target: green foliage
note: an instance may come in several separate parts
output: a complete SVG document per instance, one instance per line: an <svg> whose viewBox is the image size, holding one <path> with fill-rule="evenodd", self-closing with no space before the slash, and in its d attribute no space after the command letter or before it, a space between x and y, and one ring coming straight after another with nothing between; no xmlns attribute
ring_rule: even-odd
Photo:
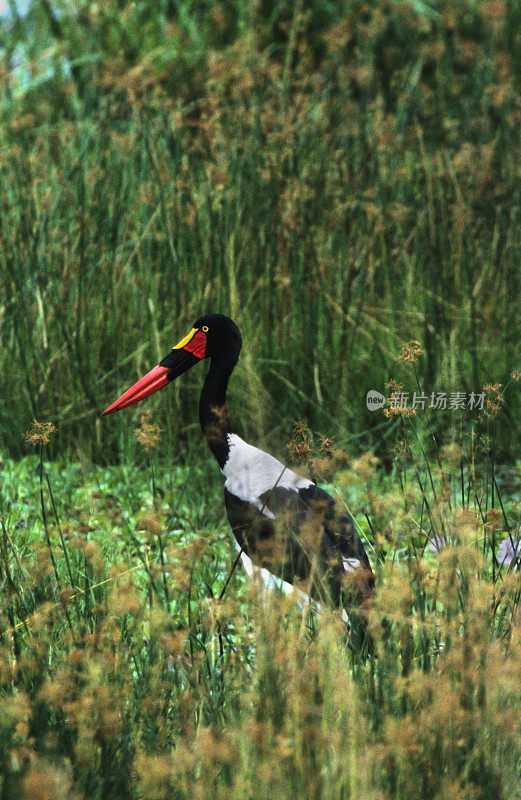
<svg viewBox="0 0 521 800"><path fill-rule="evenodd" d="M518 360L520 283L518 38L519 20L515 4L499 2L408 2L316 3L93 3L85 8L32 3L28 15L3 31L0 227L0 364L4 385L0 407L0 434L12 453L20 453L20 434L34 418L50 418L58 425L57 453L75 446L111 461L128 454L124 421L100 428L96 415L132 379L159 360L199 314L219 309L235 318L244 332L245 350L232 390L231 406L240 404L239 429L259 437L276 427L286 433L298 416L346 440L369 432L376 420L364 403L368 388L384 391L403 343L415 337L426 350L419 376L425 391L479 391L484 383L506 383ZM174 410L153 404L174 445L187 442L181 426L192 424L200 375L174 391ZM503 456L512 456L519 406L518 392L510 393L495 445ZM432 424L439 437L459 422L458 415L439 413ZM381 448L377 430L366 441Z"/></svg>
<svg viewBox="0 0 521 800"><path fill-rule="evenodd" d="M236 555L227 524L223 522L220 492L196 459L189 468L160 463L152 451L150 467L124 465L113 467L48 462L32 455L17 462L4 458L0 486L0 578L4 587L0 624L0 774L5 798L180 799L299 798L406 800L473 798L510 800L518 790L521 769L519 603L521 584L516 564L502 564L498 543L508 535L519 541L519 473L511 473L509 494L489 494L490 471L479 445L468 453L453 445L434 464L425 458L410 419L400 431L392 476L382 473L370 452L346 466L346 454L328 441L315 444L301 426L291 451L308 439L307 470L332 476L339 502L347 502L360 523L378 577L376 599L367 614L375 652L365 659L349 647L348 632L337 611L303 609L294 601L247 579L240 565L228 578ZM444 537L437 552L429 544ZM503 486L507 476L498 470L497 479Z"/></svg>
<svg viewBox="0 0 521 800"><path fill-rule="evenodd" d="M503 557L520 540L519 470L505 465L518 457L520 301L520 127L521 11L511 0L202 1L55 3L37 0L0 30L0 443L0 800L236 799L507 800L521 796L519 569ZM214 310L232 315L244 334L244 350L230 388L231 415L237 431L273 452L283 453L295 419L306 419L295 427L288 453L353 511L378 578L375 602L366 613L375 651L362 659L336 611L304 609L245 580L237 558L223 514L217 467L202 459L195 412L202 374L195 371L148 402L155 423L143 418L137 442L133 411L100 421L98 412L161 358L201 314ZM483 411L369 412L364 401L369 388L388 394L399 383L404 391L486 392Z"/></svg>

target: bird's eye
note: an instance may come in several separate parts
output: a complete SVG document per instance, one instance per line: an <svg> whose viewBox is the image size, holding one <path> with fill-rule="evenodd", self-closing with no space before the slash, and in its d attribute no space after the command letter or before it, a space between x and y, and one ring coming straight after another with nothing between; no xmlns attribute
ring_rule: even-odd
<svg viewBox="0 0 521 800"><path fill-rule="evenodd" d="M209 331L208 325L207 327L206 325L202 327L202 331L206 333Z"/></svg>

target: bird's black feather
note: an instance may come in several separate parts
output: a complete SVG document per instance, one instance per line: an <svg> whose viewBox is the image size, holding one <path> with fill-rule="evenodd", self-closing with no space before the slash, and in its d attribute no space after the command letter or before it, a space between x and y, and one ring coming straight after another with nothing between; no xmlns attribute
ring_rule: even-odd
<svg viewBox="0 0 521 800"><path fill-rule="evenodd" d="M329 494L315 485L297 490L276 486L259 497L259 507L236 497L225 488L226 508L231 527L239 545L255 564L264 567L277 576L291 583L300 582L300 587L320 602L331 601L338 606L350 605L353 598L349 599L345 590L346 574L342 558L356 558L361 562L360 573L364 575L362 583L353 594L364 596L370 593L374 581L368 559L350 515L340 510Z"/></svg>

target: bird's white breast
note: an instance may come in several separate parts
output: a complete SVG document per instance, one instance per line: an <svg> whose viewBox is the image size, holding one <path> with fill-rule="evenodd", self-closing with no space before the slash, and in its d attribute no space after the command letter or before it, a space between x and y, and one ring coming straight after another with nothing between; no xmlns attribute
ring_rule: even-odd
<svg viewBox="0 0 521 800"><path fill-rule="evenodd" d="M227 435L229 447L229 456L221 471L226 478L225 486L228 491L240 500L254 504L267 516L271 518L274 516L260 499L262 495L276 487L290 489L295 491L311 486L312 482L298 475L272 456L257 448L247 443L236 434L231 433Z"/></svg>

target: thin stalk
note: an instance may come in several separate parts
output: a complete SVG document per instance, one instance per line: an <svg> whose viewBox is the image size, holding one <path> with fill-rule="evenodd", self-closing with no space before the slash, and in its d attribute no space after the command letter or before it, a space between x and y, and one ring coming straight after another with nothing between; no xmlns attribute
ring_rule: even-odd
<svg viewBox="0 0 521 800"><path fill-rule="evenodd" d="M61 586L53 551L48 528L47 517L45 507L43 489L43 445L40 441L39 456L39 490L41 511L45 534L51 562L53 569L58 590L61 591ZM56 602L56 593L51 579L50 582L53 598Z"/></svg>
<svg viewBox="0 0 521 800"><path fill-rule="evenodd" d="M75 588L72 572L66 545L60 523L55 503L48 472L45 472L45 476L54 516L58 530L61 544L66 564L71 589L74 590ZM81 614L78 599L75 597L75 605L78 618L80 620Z"/></svg>

